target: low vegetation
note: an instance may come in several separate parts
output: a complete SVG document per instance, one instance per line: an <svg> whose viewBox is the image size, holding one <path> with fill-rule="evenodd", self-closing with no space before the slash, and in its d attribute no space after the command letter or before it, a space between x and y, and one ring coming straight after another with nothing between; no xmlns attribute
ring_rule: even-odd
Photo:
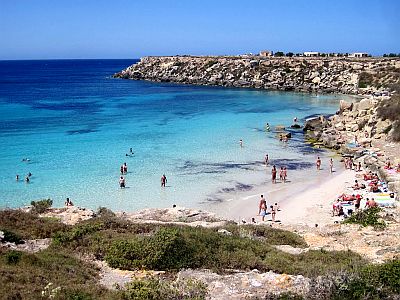
<svg viewBox="0 0 400 300"><path fill-rule="evenodd" d="M56 220L49 219L43 218L39 218L36 214L24 212L19 210L0 210L0 231L7 231L13 233L22 239L33 239L48 238L53 236L57 232L61 232L67 229L69 227Z"/></svg>
<svg viewBox="0 0 400 300"><path fill-rule="evenodd" d="M380 118L384 120L390 120L392 123L392 127L391 125L392 131L391 138L395 141L399 142L400 140L400 87L396 87L396 93L390 99L384 100L378 108L377 113Z"/></svg>
<svg viewBox="0 0 400 300"><path fill-rule="evenodd" d="M38 299L42 297L58 299L205 299L206 289L202 282L190 281L174 281L177 272L182 268L207 268L223 274L233 269L247 271L253 269L290 274L301 274L310 278L328 278L333 274L344 273L349 275L342 280L347 292L356 295L380 295L384 292L391 293L398 292L399 262L395 261L390 264L379 266L370 266L357 254L350 251L331 251L315 250L296 255L290 254L277 250L274 245L286 244L295 247L307 247L305 241L299 236L293 233L265 226L243 225L227 225L225 234L218 232L219 228L211 229L172 225L146 224L135 224L116 218L112 212L104 208L98 211L97 217L73 226L67 226L53 220L40 219L35 214L9 210L0 212L0 228L13 233L7 238L16 241L31 238L52 237L53 242L47 250L32 254L0 248L0 295L7 295L6 299ZM160 278L149 278L133 281L124 288L110 291L99 285L97 268L93 265L77 258L89 255L108 262L110 266L128 270L147 269L166 271L167 276ZM341 295L344 291L343 286L339 289L331 285L324 289L331 295ZM278 299L300 299L294 295L287 294ZM359 280L366 283L365 287L358 287Z"/></svg>
<svg viewBox="0 0 400 300"><path fill-rule="evenodd" d="M383 229L386 227L386 223L382 220L379 214L382 210L381 208L377 207L372 207L367 209L358 211L345 220L344 223L353 224L359 224L365 227L368 226L372 226L376 229Z"/></svg>
<svg viewBox="0 0 400 300"><path fill-rule="evenodd" d="M40 214L45 212L52 206L53 202L51 199L41 199L43 200L35 201L31 201L32 211L33 213Z"/></svg>

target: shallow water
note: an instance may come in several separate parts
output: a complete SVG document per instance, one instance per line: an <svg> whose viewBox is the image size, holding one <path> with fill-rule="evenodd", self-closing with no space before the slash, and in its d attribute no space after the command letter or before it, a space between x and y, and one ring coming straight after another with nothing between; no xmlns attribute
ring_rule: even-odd
<svg viewBox="0 0 400 300"><path fill-rule="evenodd" d="M0 61L0 207L14 207L29 204L30 201L49 197L53 199L56 206L62 205L67 196L78 205L93 208L104 206L117 210L131 210L148 207L165 207L175 204L194 208L200 203L212 203L229 199L233 193L252 190L270 180L270 174L266 172L263 164L264 154L269 153L272 163L287 166L291 170L311 167L318 153L303 143L302 131L293 131L294 138L287 143L278 142L274 132L264 132L264 126L267 121L273 127L280 124L290 125L294 117L301 119L317 113L329 114L334 113L342 96L328 95L313 96L308 94L271 92L255 90L188 86L116 79L109 77L135 61L129 60L58 60L52 61ZM126 177L127 189L120 189L118 185L119 167L123 162L127 162L129 171ZM160 188L160 176L165 173L168 179L167 188ZM26 184L23 179L29 171L33 174L30 183ZM134 156L125 156L131 146L134 151ZM20 174L21 180L16 182L15 175ZM239 139L243 139L244 147L239 146ZM30 162L22 162L22 158L29 158Z"/></svg>

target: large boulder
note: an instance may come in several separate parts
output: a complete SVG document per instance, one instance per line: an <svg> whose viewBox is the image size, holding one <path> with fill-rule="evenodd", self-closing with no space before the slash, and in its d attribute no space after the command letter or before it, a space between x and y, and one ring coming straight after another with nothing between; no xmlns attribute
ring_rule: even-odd
<svg viewBox="0 0 400 300"><path fill-rule="evenodd" d="M358 109L359 111L363 110L367 110L371 108L372 108L373 104L370 99L362 99L358 104Z"/></svg>
<svg viewBox="0 0 400 300"><path fill-rule="evenodd" d="M352 110L353 104L353 103L348 102L342 99L341 101L340 99L340 112L342 112L348 110Z"/></svg>

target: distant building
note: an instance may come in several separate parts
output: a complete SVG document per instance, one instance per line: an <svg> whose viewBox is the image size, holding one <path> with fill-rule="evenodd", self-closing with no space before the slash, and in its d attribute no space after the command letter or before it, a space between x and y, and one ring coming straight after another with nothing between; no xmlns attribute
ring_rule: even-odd
<svg viewBox="0 0 400 300"><path fill-rule="evenodd" d="M309 57L317 57L319 56L319 52L304 52L304 56Z"/></svg>
<svg viewBox="0 0 400 300"><path fill-rule="evenodd" d="M273 56L273 51L269 51L263 50L264 51L260 51L259 55L263 57L269 57Z"/></svg>
<svg viewBox="0 0 400 300"><path fill-rule="evenodd" d="M348 57L367 57L370 55L367 53L351 53L353 54L349 54Z"/></svg>

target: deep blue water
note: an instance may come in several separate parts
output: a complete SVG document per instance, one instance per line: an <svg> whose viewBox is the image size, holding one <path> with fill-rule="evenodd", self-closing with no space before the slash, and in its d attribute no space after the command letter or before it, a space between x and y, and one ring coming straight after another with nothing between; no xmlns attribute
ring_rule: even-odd
<svg viewBox="0 0 400 300"><path fill-rule="evenodd" d="M316 158L303 143L301 133L294 133L294 139L284 146L277 140L274 133L263 131L264 123L289 125L295 116L300 118L317 113L332 113L337 109L339 97L335 96L313 96L305 94L272 92L243 89L229 89L214 87L201 87L116 79L111 78L112 74L135 62L135 60L44 60L40 61L0 61L0 207L25 205L32 200L51 197L57 205L62 205L66 197L70 197L77 204L88 207L107 206L114 209L133 209L158 206L169 206L173 203L194 207L199 203L232 197L237 192L265 183L267 179L262 162L265 153L269 153L272 159L293 169L307 167ZM118 188L119 166L126 161L129 169L126 179L128 188L122 190ZM163 173L167 174L168 182L166 189L160 189L160 178ZM23 179L29 171L33 174L29 184L24 183ZM125 156L131 146L136 154L130 158ZM239 148L238 139L244 139L244 148ZM22 179L18 182L14 179L17 173ZM29 162L23 162L22 158L29 158Z"/></svg>

